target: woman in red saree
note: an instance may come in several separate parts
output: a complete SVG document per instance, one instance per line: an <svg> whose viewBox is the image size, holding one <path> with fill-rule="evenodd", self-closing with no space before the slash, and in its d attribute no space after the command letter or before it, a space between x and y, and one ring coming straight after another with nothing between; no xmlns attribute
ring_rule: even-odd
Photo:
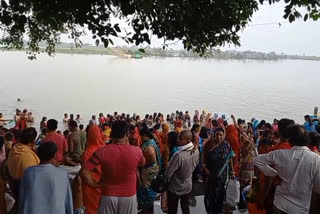
<svg viewBox="0 0 320 214"><path fill-rule="evenodd" d="M228 125L226 129L226 135L225 139L230 145L235 154L235 157L233 158L234 170L237 178L239 176L239 172L240 168L239 164L240 158L240 148L239 135L237 130L235 126L231 124L232 125Z"/></svg>
<svg viewBox="0 0 320 214"><path fill-rule="evenodd" d="M134 126L135 125L130 124L129 129L129 144L131 145L140 147L141 145L141 138L139 134L139 130L138 127Z"/></svg>
<svg viewBox="0 0 320 214"><path fill-rule="evenodd" d="M83 197L85 209L85 213L88 214L96 214L98 210L101 194L101 190L98 188L93 188L83 183ZM95 125L90 127L88 134L88 136L86 148L82 156L83 163L84 162L86 162L92 155L96 150L103 146L105 146L104 142L102 141L102 137L98 126ZM101 168L99 165L94 171L92 175L93 179L95 179L98 183L101 177Z"/></svg>

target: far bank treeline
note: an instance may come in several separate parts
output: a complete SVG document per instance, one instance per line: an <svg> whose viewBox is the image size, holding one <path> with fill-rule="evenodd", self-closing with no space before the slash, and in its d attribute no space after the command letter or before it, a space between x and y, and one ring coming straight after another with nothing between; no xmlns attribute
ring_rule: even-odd
<svg viewBox="0 0 320 214"><path fill-rule="evenodd" d="M112 47L106 48L103 46L94 46L86 44L80 47L75 47L75 45L71 43L59 43L56 48L56 53L75 54L82 54L105 55L119 55L119 53L131 55L137 54L137 53L141 54L145 57L149 56L160 57L185 57L200 58L198 54L191 51L157 48L152 48L148 47L144 49L142 54L139 49L135 46L130 47L126 46L119 47L119 46L111 48ZM216 49L211 52L204 57L218 59L244 59L267 60L282 60L286 59L301 60L320 60L319 56L292 55L280 54L273 52L268 53L252 51L223 51ZM6 51L6 49L0 47L0 50ZM44 50L44 48L40 48Z"/></svg>

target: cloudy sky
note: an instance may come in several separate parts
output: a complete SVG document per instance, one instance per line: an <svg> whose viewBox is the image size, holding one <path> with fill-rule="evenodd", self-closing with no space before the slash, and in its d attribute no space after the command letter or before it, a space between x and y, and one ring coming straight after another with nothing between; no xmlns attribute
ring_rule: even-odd
<svg viewBox="0 0 320 214"><path fill-rule="evenodd" d="M280 53L306 55L315 55L320 56L320 21L316 22L309 20L305 23L302 19L293 23L289 23L283 19L284 12L283 12L285 4L283 3L278 3L274 5L265 4L253 15L252 21L244 31L240 33L241 37L241 47L236 48L233 46L227 46L222 49L245 51L243 50L250 50L266 52L274 51ZM152 38L152 45L150 46L158 47L162 45L162 41ZM92 40L90 35L83 38L83 42L94 44L94 41ZM115 45L126 45L123 41L116 39L114 39ZM182 48L182 44L175 44L170 48L178 49ZM280 28L278 24L267 24L270 23L278 23L282 22ZM63 37L62 41L66 41L65 37ZM123 23L119 24L124 28Z"/></svg>

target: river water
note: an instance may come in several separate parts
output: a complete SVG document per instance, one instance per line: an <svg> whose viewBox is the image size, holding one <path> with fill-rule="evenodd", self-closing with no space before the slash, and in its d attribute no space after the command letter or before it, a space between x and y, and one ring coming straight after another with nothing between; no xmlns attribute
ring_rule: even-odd
<svg viewBox="0 0 320 214"><path fill-rule="evenodd" d="M42 54L34 61L28 60L25 52L0 52L0 112L4 113L6 118L12 118L16 108L22 109L26 108L33 112L37 121L43 116L61 121L64 113L79 113L86 122L92 114L117 112L138 113L142 116L146 113L161 112L165 114L173 112L178 109L183 111L188 110L193 113L195 109L231 114L248 120L253 117L270 121L274 118L288 117L302 123L304 115L313 113L313 107L320 104L319 98L320 62L316 61L291 60L269 61L247 60L226 60L182 58L158 58L146 57L142 59L124 59L112 56L58 54L53 58ZM17 97L21 98L22 102L17 102Z"/></svg>

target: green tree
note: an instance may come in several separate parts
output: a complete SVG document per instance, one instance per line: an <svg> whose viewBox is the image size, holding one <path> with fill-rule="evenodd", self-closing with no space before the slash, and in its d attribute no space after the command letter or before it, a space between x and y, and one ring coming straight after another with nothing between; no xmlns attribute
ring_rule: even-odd
<svg viewBox="0 0 320 214"><path fill-rule="evenodd" d="M246 26L253 14L258 8L258 0L0 0L0 29L3 33L0 44L9 49L15 48L20 49L26 47L30 54L40 53L39 42L46 42L46 52L50 55L54 53L56 45L59 41L62 33L67 34L74 40L76 44L81 45L79 38L87 29L91 32L97 46L101 43L106 47L113 43L112 38L119 37L129 44L139 45L143 43L150 43L151 34L166 41L181 40L186 50L192 50L201 55L215 47L228 43L240 45L238 32ZM316 19L319 15L318 9L319 5L318 0L285 0L288 4L285 11L285 17L292 21L296 18L301 16L296 7L305 6L309 10L307 16ZM133 32L129 32L110 21L114 17L124 20L132 27ZM269 3L274 3L280 0L269 0ZM263 0L259 0L262 4Z"/></svg>

